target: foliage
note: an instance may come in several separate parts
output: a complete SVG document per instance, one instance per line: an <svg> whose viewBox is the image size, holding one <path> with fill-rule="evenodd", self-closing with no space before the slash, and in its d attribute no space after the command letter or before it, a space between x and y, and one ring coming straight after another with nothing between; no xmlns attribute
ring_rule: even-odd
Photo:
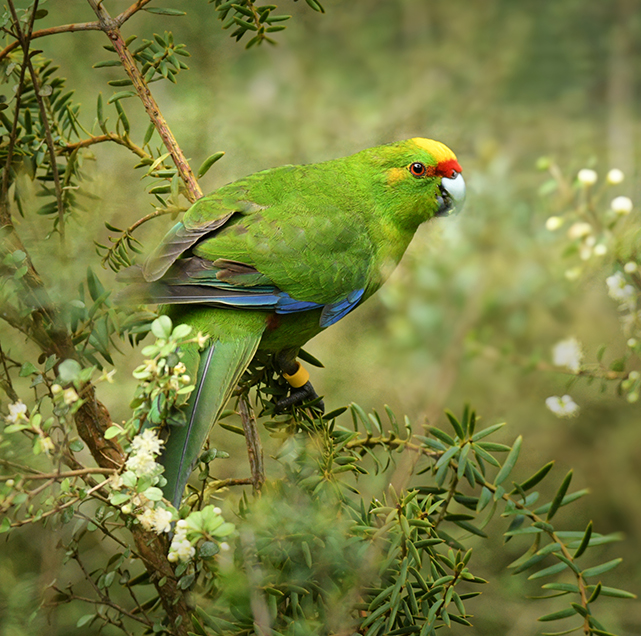
<svg viewBox="0 0 641 636"><path fill-rule="evenodd" d="M561 510L584 496L585 490L571 491L572 471L567 473L550 496L544 483L554 464L547 463L528 478L517 477L522 437L509 446L489 439L503 434L502 423L479 428L476 413L467 407L460 417L446 412L451 431L399 419L388 406L384 418L353 403L321 416L312 403L277 415L273 406L286 389L271 360L258 357L240 382L235 403L221 423L223 430L246 437L250 458L263 455L249 398L255 401L260 424L269 433L276 463L267 474L255 463L248 478L225 477L224 460L237 454L208 445L199 458L198 471L178 511L162 498L162 467L156 462L166 425L181 425L181 405L193 387L181 361L183 346L204 343L207 338L150 311L123 312L95 271L99 262L117 272L133 263L143 247L135 232L159 216L176 216L201 194L198 182L225 153L209 154L194 176L148 88L158 82L183 80L189 51L162 22L162 34L124 39L119 28L142 11L164 18L180 18L185 12L140 0L112 20L104 3L88 0L98 20L79 27L108 35L110 57L93 66L125 72L107 83L116 90L106 99L97 89L95 114L86 115L56 63L35 49L35 40L62 32L34 26L49 16L38 1L21 10L10 0L1 24L7 43L0 56L7 96L0 102L2 187L0 193L0 315L12 335L0 346L0 385L7 399L1 404L5 423L0 438L0 532L15 542L30 528L41 527L58 538L60 561L54 570L76 566L80 579L66 584L52 576L41 603L61 615L71 605L76 627L125 633L216 634L434 634L437 628L472 627L479 588L487 585L477 568L480 541L502 534L509 548L518 541L522 554L509 568L544 586L544 598L559 598L558 606L538 619L547 623L571 617L569 631L608 636L597 616L604 597L635 598L608 575L622 559L604 559L601 547L620 539L619 533L599 534L591 521L585 528L566 524ZM575 279L590 273L589 264L608 255L610 295L620 304L627 354L605 366L601 350L594 365L585 365L570 345L559 359L573 377L614 381L631 404L638 399L639 316L638 231L623 200L608 211L585 180L569 184L550 163L553 180L542 194L557 197L549 230L571 222L565 255L582 263ZM107 220L108 240L95 238L97 254L71 290L56 280L71 270L67 255L82 241L82 224L95 214L90 165L96 145L116 144L134 155L154 209L125 228ZM251 0L213 1L210 8L235 40L247 39L246 47L268 43L290 17ZM115 368L125 370L127 341L134 346L150 333L156 339L139 352L147 359L132 371L137 385L124 422L118 424L97 397L114 381ZM34 245L21 223L37 218L44 229L44 247ZM135 111L140 100L152 123L138 127ZM39 270L34 254L45 252L48 268ZM324 12L317 0L305 0L311 10ZM300 356L312 365L321 365L310 353Z"/></svg>

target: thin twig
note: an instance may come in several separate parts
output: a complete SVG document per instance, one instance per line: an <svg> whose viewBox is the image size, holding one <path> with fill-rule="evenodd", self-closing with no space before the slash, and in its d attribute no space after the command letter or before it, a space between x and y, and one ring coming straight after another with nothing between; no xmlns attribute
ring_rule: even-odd
<svg viewBox="0 0 641 636"><path fill-rule="evenodd" d="M19 397L13 387L7 363L7 360L0 342L0 358L2 362L3 369L4 375L4 379L0 379L0 384L8 397L13 402L18 402Z"/></svg>
<svg viewBox="0 0 641 636"><path fill-rule="evenodd" d="M69 143L63 146L59 146L57 150L58 154L64 154L72 152L77 149L81 148L85 148L95 144L111 141L127 148L142 159L151 159L151 155L131 141L128 137L124 137L113 133L102 135L94 136L81 140L77 142Z"/></svg>
<svg viewBox="0 0 641 636"><path fill-rule="evenodd" d="M132 84L144 106L147 113L172 157L181 178L185 185L187 192L187 198L193 203L202 196L202 191L186 159L147 85L123 39L117 21L112 19L100 0L87 0L98 17L102 30L109 37Z"/></svg>
<svg viewBox="0 0 641 636"><path fill-rule="evenodd" d="M63 472L45 473L40 473L28 476L23 475L23 478L28 481L47 479L53 479L55 480L89 475L94 474L110 475L116 473L116 469L98 468L86 468L82 469ZM0 481L13 478L8 476L0 476ZM10 464L10 462L6 462L6 464ZM5 463L3 460L1 463Z"/></svg>
<svg viewBox="0 0 641 636"><path fill-rule="evenodd" d="M265 481L264 463L262 446L258 432L256 420L252 409L248 399L247 392L240 395L238 408L245 436L249 461L252 477L252 484L255 492L259 492Z"/></svg>
<svg viewBox="0 0 641 636"><path fill-rule="evenodd" d="M56 158L56 152L51 131L50 124L43 97L40 92L40 87L38 78L32 63L29 51L32 28L29 28L27 37L22 30L12 0L8 0L8 4L23 52L23 62L28 67L35 95L41 115L47 147L49 152L51 167L54 183L58 213L58 229L62 246L65 244L64 205L62 197L62 190ZM33 23L33 18L36 14L39 0L35 0L32 10L32 17L31 26Z"/></svg>
<svg viewBox="0 0 641 636"><path fill-rule="evenodd" d="M63 33L68 33L94 30L98 31L102 30L99 21L93 21L91 22L66 24L39 30L33 32L30 39L33 39ZM120 26L152 0L138 0L116 17L115 22ZM20 46L19 41L14 41L5 47L0 53L0 61L6 57L7 55Z"/></svg>

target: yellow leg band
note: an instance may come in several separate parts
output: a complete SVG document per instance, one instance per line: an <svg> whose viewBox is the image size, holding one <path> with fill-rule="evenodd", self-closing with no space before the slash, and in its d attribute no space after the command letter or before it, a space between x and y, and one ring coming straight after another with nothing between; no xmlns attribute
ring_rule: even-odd
<svg viewBox="0 0 641 636"><path fill-rule="evenodd" d="M283 372L283 376L287 381L293 388L300 388L308 382L310 376L308 371L298 362L298 370L293 375L289 375Z"/></svg>

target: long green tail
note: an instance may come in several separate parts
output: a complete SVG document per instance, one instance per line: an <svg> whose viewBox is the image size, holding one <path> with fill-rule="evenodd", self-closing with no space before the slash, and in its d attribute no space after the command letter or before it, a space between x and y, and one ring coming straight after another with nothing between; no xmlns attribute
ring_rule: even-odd
<svg viewBox="0 0 641 636"><path fill-rule="evenodd" d="M261 338L262 330L253 328L239 334L237 328L231 337L214 339L210 347L200 354L197 377L195 387L185 407L187 422L185 426L172 428L160 461L165 468L164 475L168 482L163 490L166 498L178 509L187 482L211 428L220 415L242 375L254 356Z"/></svg>

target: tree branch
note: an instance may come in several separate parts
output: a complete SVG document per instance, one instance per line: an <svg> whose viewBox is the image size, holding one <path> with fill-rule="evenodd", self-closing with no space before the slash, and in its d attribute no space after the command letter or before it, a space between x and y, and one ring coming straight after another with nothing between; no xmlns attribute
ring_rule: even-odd
<svg viewBox="0 0 641 636"><path fill-rule="evenodd" d="M91 21L93 22L74 23L33 31L31 38L32 39L63 33L68 33L94 30L98 31L102 30L99 21ZM115 22L120 26L152 0L138 0L116 17ZM6 57L7 55L20 46L20 42L16 40L5 47L0 53L0 61Z"/></svg>
<svg viewBox="0 0 641 636"><path fill-rule="evenodd" d="M31 40L33 22L37 9L39 0L35 0L32 10L31 20L27 35L23 32L12 0L8 0L8 4L12 17L19 42L23 50L23 65L27 65L30 74L35 96L40 112L46 140L54 183L58 213L58 227L61 243L64 247L65 237L64 204L62 198L62 190L60 182L60 177L56 160L56 153L52 136L50 124L43 98L40 92L39 81L31 60L29 49Z"/></svg>
<svg viewBox="0 0 641 636"><path fill-rule="evenodd" d="M185 157L150 91L121 35L118 22L111 17L104 7L101 0L87 0L98 17L102 30L110 39L132 84L144 106L147 113L172 157L180 176L186 187L188 199L193 203L202 196L202 191Z"/></svg>
<svg viewBox="0 0 641 636"><path fill-rule="evenodd" d="M255 492L259 492L265 481L264 463L262 446L257 429L256 420L248 399L247 393L245 392L240 395L239 402L239 411L245 436L252 478L252 484Z"/></svg>
<svg viewBox="0 0 641 636"><path fill-rule="evenodd" d="M57 154L63 154L70 153L79 148L85 148L95 144L111 141L127 148L142 159L149 159L152 157L145 150L134 143L127 137L121 136L114 133L110 133L104 135L94 136L72 143L68 143L63 146L59 146L57 150Z"/></svg>

